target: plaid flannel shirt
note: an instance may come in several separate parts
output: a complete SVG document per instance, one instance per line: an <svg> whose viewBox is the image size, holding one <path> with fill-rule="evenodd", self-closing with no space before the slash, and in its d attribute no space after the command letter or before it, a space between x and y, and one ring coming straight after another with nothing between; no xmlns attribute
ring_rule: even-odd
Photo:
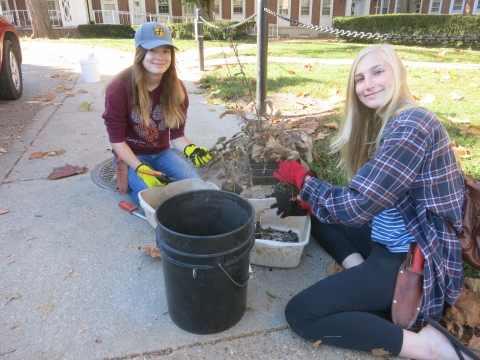
<svg viewBox="0 0 480 360"><path fill-rule="evenodd" d="M454 153L448 135L438 119L434 114L422 108L414 108L406 111L389 120L385 128L380 149L377 155L369 160L358 172L347 187L334 186L314 178L309 179L302 190L301 198L312 206L312 211L320 221L328 223L340 223L351 226L358 226L371 221L373 217L392 206L396 206L420 247L425 258L424 271L423 300L417 324L424 324L422 318L424 314L438 320L441 317L444 303L453 304L461 292L463 278L462 255L460 244L455 234L446 224L444 219L448 219L456 228L460 228L463 211L464 197L464 189L463 176L457 165Z"/></svg>

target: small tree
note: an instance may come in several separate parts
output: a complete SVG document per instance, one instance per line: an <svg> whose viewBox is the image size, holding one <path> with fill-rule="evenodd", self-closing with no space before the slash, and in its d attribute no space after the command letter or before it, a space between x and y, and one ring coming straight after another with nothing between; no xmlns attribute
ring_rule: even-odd
<svg viewBox="0 0 480 360"><path fill-rule="evenodd" d="M27 0L28 5L32 24L33 32L31 38L48 38L53 39L54 35L48 12L47 4L46 0Z"/></svg>
<svg viewBox="0 0 480 360"><path fill-rule="evenodd" d="M184 0L184 4L195 4L197 8L201 9L201 15L204 19L208 21L212 21L213 19L213 14L214 4L215 0Z"/></svg>

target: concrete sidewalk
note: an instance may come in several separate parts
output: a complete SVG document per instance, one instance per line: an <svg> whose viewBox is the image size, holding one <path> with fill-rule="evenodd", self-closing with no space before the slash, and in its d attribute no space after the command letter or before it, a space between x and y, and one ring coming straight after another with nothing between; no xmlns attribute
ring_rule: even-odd
<svg viewBox="0 0 480 360"><path fill-rule="evenodd" d="M294 269L279 269L253 266L253 277L248 286L247 306L255 310L247 310L242 320L231 329L215 335L195 335L179 329L170 319L167 308L161 260L147 256L138 246L155 246L155 231L147 222L124 211L117 205L120 200L131 202L130 198L96 185L89 174L100 163L111 158L110 147L101 115L104 107L104 88L112 76L132 62L133 55L113 50L67 45L60 47L39 42L25 44L23 69L33 65L64 69L69 75L66 90L58 94L52 103L41 108L21 134L22 142L14 141L0 160L2 179L0 186L0 208L10 212L0 216L1 227L0 286L0 358L5 359L242 359L375 359L373 355L326 346L313 347L311 343L303 341L286 328L283 308L292 296L325 276L325 267L331 258L313 241L305 248L300 266ZM221 136L230 136L239 131L238 120L232 116L218 119L224 108L208 104L204 96L192 93L199 75L195 70L196 53L185 52L181 54L182 77L190 93L190 105L186 136L199 145L210 146ZM100 60L102 81L98 83L85 83L80 73L79 59L84 58L91 52ZM88 173L52 181L47 179L53 168L67 164L88 167ZM27 159L32 152L65 149L65 154L37 160ZM90 112L79 111L79 105L84 102L90 103ZM266 292L278 297L272 300Z"/></svg>

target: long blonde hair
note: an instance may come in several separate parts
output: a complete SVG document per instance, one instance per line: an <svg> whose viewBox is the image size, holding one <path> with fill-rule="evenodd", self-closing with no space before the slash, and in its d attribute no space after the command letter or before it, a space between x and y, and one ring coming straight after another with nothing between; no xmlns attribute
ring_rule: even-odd
<svg viewBox="0 0 480 360"><path fill-rule="evenodd" d="M362 50L356 58L350 70L347 83L345 107L343 117L338 136L331 146L332 153L339 151L341 156L340 166L344 169L350 181L364 164L379 151L381 136L387 122L390 118L404 111L418 106L411 93L406 80L407 74L406 69L392 46L384 44L369 47ZM360 101L355 90L355 74L358 63L366 56L374 53L380 56L383 62L391 66L393 74L393 83L387 95L387 101L377 110L369 108Z"/></svg>
<svg viewBox="0 0 480 360"><path fill-rule="evenodd" d="M183 107L185 99L185 94L180 81L177 75L177 65L175 55L175 48L171 47L171 65L163 75L161 80L162 90L160 101L163 108L166 124L170 128L174 129L179 127L186 119L186 114ZM131 96L132 108L139 107L141 120L143 125L149 126L151 121L149 114L149 96L147 88L147 71L142 63L148 50L138 45L135 53L134 62L132 66L126 69L117 76L125 79L131 91Z"/></svg>

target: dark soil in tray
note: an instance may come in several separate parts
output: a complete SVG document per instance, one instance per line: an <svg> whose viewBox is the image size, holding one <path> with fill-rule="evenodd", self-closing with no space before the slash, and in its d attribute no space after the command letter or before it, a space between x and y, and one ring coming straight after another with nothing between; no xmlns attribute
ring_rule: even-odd
<svg viewBox="0 0 480 360"><path fill-rule="evenodd" d="M270 228L265 229L261 228L259 222L255 222L256 227L255 236L256 239L269 240L288 243L299 243L299 238L298 236L293 230L283 231Z"/></svg>

